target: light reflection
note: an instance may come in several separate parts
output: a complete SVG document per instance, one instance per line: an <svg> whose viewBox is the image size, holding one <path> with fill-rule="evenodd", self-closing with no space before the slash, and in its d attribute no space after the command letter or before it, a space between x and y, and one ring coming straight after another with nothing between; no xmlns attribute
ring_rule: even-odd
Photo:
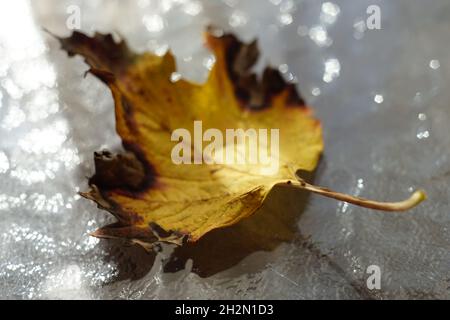
<svg viewBox="0 0 450 320"><path fill-rule="evenodd" d="M8 171L10 167L8 158L5 153L0 151L0 174Z"/></svg>
<svg viewBox="0 0 450 320"><path fill-rule="evenodd" d="M74 148L63 148L59 150L59 152L55 155L55 159L61 163L68 169L72 169L79 165L81 163L81 159L78 153L78 150Z"/></svg>
<svg viewBox="0 0 450 320"><path fill-rule="evenodd" d="M60 209L65 206L63 196L60 192L50 197L44 194L34 193L28 197L29 202L33 204L31 209L38 211L44 211L50 213L58 213Z"/></svg>
<svg viewBox="0 0 450 320"><path fill-rule="evenodd" d="M14 62L39 57L46 51L46 45L42 40L39 33L40 29L36 27L35 23L32 17L33 15L28 1L19 0L15 1L0 1L0 37L3 48L8 54L5 57L7 61L1 61L7 65L10 65Z"/></svg>
<svg viewBox="0 0 450 320"><path fill-rule="evenodd" d="M203 7L201 3L198 1L191 1L193 2L189 2L184 5L184 12L188 14L188 15L195 16L199 14L203 11Z"/></svg>
<svg viewBox="0 0 450 320"><path fill-rule="evenodd" d="M293 0L285 0L285 1L281 3L280 8L280 12L283 13L289 13L295 10L295 5Z"/></svg>
<svg viewBox="0 0 450 320"><path fill-rule="evenodd" d="M63 165L66 170L71 170L82 162L77 150L72 148L62 147L56 153L52 154L50 159L43 157L41 153L33 154L33 157L27 157L18 161L10 161L10 177L20 180L23 184L30 185L40 182L43 182L48 179L52 179L56 178L56 173L60 170Z"/></svg>
<svg viewBox="0 0 450 320"><path fill-rule="evenodd" d="M358 179L357 183L357 187L360 191L361 190L364 188L364 180L360 178L361 179Z"/></svg>
<svg viewBox="0 0 450 320"><path fill-rule="evenodd" d="M30 8L29 1L18 0L10 3L4 8L5 2L0 2L0 42L4 50L0 63L0 69L5 70L4 65L8 66L9 76L0 82L10 102L7 112L0 123L1 129L19 133L13 143L19 147L14 149L8 160L9 173L11 178L15 178L28 185L54 178L64 161L68 161L67 167L79 161L78 152L62 146L67 139L68 129L65 120L57 120L47 127L25 131L25 134L20 134L17 129L21 130L26 121L35 122L46 119L50 115L56 113L60 109L58 94L56 90L56 73L53 66L44 55L47 49L40 33L40 29L35 25ZM47 159L43 154L53 154L51 159ZM2 159L2 171L6 167ZM14 28L14 32L9 31Z"/></svg>
<svg viewBox="0 0 450 320"><path fill-rule="evenodd" d="M148 50L152 51L152 52L158 56L164 56L168 50L169 48L168 44L160 44L158 41L154 40L150 40L147 45Z"/></svg>
<svg viewBox="0 0 450 320"><path fill-rule="evenodd" d="M79 283L77 276L82 273L99 282L101 273L112 274L112 268L90 275L85 271L67 266L62 269L52 270L51 264L60 265L60 259L55 259L68 249L61 246L61 239L66 239L71 245L71 249L77 247L84 253L93 248L99 240L86 235L81 241L74 233L61 235L57 242L49 236L70 220L70 212L79 198L72 183L73 168L82 162L78 150L71 140L72 135L67 117L73 112L62 113L58 90L56 69L52 60L61 61L54 53L63 54L57 48L51 54L51 60L47 56L47 47L42 35L42 27L35 23L30 5L31 0L0 1L0 138L0 163L0 175L4 180L0 194L0 212L7 218L0 234L0 257L1 261L0 278L24 280L23 291L16 293L24 297L41 297L41 286L56 294L71 290L71 284L64 275L58 278L63 269L68 277L75 277L75 283ZM53 278L63 281L53 288L51 281L44 281L49 271ZM83 86L71 83L75 92ZM51 215L55 219L39 220L46 215ZM68 80L64 78L62 84L65 88ZM57 182L49 181L58 177ZM83 290L76 290L78 295ZM73 71L63 68L69 73Z"/></svg>
<svg viewBox="0 0 450 320"><path fill-rule="evenodd" d="M18 141L18 146L24 151L28 153L40 154L43 153L54 153L58 152L60 148L67 138L68 127L66 121L61 120L56 122L52 125L42 129L33 129L23 138Z"/></svg>
<svg viewBox="0 0 450 320"><path fill-rule="evenodd" d="M340 75L340 68L341 70L340 64L338 59L332 58L325 61L325 64L324 69L325 69L323 77L323 81L328 83L331 82Z"/></svg>
<svg viewBox="0 0 450 320"><path fill-rule="evenodd" d="M324 4L323 2L321 9L320 20L324 23L331 24L335 23L340 12L340 10L339 6L331 2L325 2Z"/></svg>
<svg viewBox="0 0 450 320"><path fill-rule="evenodd" d="M383 103L384 99L383 95L379 94L376 94L374 97L374 101L378 104L379 104Z"/></svg>
<svg viewBox="0 0 450 320"><path fill-rule="evenodd" d="M2 63L3 58L0 54L0 77L4 77L6 76L9 69L9 65L5 63ZM3 50L3 47L0 43L0 51Z"/></svg>
<svg viewBox="0 0 450 320"><path fill-rule="evenodd" d="M330 46L332 43L332 41L328 36L327 30L322 26L318 25L320 26L315 26L310 29L309 32L309 36L318 46L323 47Z"/></svg>
<svg viewBox="0 0 450 320"><path fill-rule="evenodd" d="M32 185L32 184L45 181L47 177L44 171L40 170L32 170L20 167L14 169L12 169L10 173L10 177L15 178L27 185Z"/></svg>
<svg viewBox="0 0 450 320"><path fill-rule="evenodd" d="M364 179L360 178L358 178L354 187L352 187L350 192L349 193L356 197L360 196L365 186L364 183ZM347 213L349 208L350 208L349 203L345 202L339 202L338 209L341 213ZM352 224L348 224L346 229L348 229L352 228ZM351 223L350 220L349 223Z"/></svg>
<svg viewBox="0 0 450 320"><path fill-rule="evenodd" d="M159 8L160 8L162 13L165 13L169 11L173 8L174 4L175 1L171 0L164 0L159 2Z"/></svg>
<svg viewBox="0 0 450 320"><path fill-rule="evenodd" d="M54 87L56 83L56 75L55 71L50 63L44 59L40 58L38 59L31 59L24 61L23 60L20 64L16 64L11 67L11 76L14 80L15 84L19 87L23 94L39 89L44 86L47 87Z"/></svg>
<svg viewBox="0 0 450 320"><path fill-rule="evenodd" d="M203 59L203 66L205 66L208 70L212 70L213 67L216 61L215 57L214 55L210 55Z"/></svg>
<svg viewBox="0 0 450 320"><path fill-rule="evenodd" d="M84 247L84 250L92 250L100 241L100 239L94 237L88 236L89 237L84 237L82 243ZM116 272L113 267L110 267L110 269L113 269L112 272ZM111 274L112 277L115 274ZM92 232L94 231L93 229Z"/></svg>
<svg viewBox="0 0 450 320"><path fill-rule="evenodd" d="M429 138L430 134L431 133L427 130L422 130L424 131L419 131L416 136L420 140Z"/></svg>
<svg viewBox="0 0 450 320"><path fill-rule="evenodd" d="M281 64L278 69L279 69L280 72L284 74L285 73L287 73L289 69L287 64Z"/></svg>
<svg viewBox="0 0 450 320"><path fill-rule="evenodd" d="M248 19L245 13L241 11L237 10L235 10L231 15L228 22L230 26L235 28L237 27L241 27L247 24L248 20Z"/></svg>
<svg viewBox="0 0 450 320"><path fill-rule="evenodd" d="M163 30L164 28L164 21L160 15L154 14L150 14L152 15L145 15L142 20L143 23L147 30L152 33L157 33Z"/></svg>
<svg viewBox="0 0 450 320"><path fill-rule="evenodd" d="M16 100L17 100L23 97L23 93L22 91L12 79L8 78L6 78L1 81L0 85L5 89L7 94L12 98Z"/></svg>
<svg viewBox="0 0 450 320"><path fill-rule="evenodd" d="M10 210L16 208L25 208L34 212L53 213L62 213L61 208L72 208L72 204L76 199L73 197L64 197L62 193L57 193L51 196L41 193L34 192L30 194L22 193L16 196L17 195L0 194L0 210Z"/></svg>
<svg viewBox="0 0 450 320"><path fill-rule="evenodd" d="M24 112L20 109L18 105L14 104L11 104L8 112L4 118L0 125L0 127L8 131L18 127L26 120L26 116Z"/></svg>
<svg viewBox="0 0 450 320"><path fill-rule="evenodd" d="M316 87L312 89L311 92L313 96L318 96L322 93L321 92L320 88Z"/></svg>
<svg viewBox="0 0 450 320"><path fill-rule="evenodd" d="M364 20L359 20L355 22L353 26L354 30L354 31L353 35L356 40L358 40L362 39L367 28Z"/></svg>
<svg viewBox="0 0 450 320"><path fill-rule="evenodd" d="M286 13L279 15L279 20L282 25L288 25L292 23L293 22L293 18L291 14L287 13Z"/></svg>
<svg viewBox="0 0 450 320"><path fill-rule="evenodd" d="M23 242L27 242L32 244L32 248L37 251L43 253L47 253L50 255L55 255L56 245L54 239L49 237L42 233L31 229L27 227L23 227L14 223L13 223L7 233L4 234L3 240L16 243ZM25 270L22 271L25 272Z"/></svg>
<svg viewBox="0 0 450 320"><path fill-rule="evenodd" d="M62 269L52 273L49 275L43 285L43 290L48 298L53 299L90 299L90 295L88 290L84 288L85 284L83 280L83 273L80 267L76 264L72 264Z"/></svg>
<svg viewBox="0 0 450 320"><path fill-rule="evenodd" d="M51 89L43 88L35 93L31 98L26 104L24 108L27 114L27 119L32 122L36 122L44 119L48 117L49 115L57 113L60 109L59 104L59 99L56 91Z"/></svg>
<svg viewBox="0 0 450 320"><path fill-rule="evenodd" d="M170 80L173 84L174 83L180 80L181 78L181 74L177 72L172 72L171 77L170 75Z"/></svg>
<svg viewBox="0 0 450 320"><path fill-rule="evenodd" d="M298 78L296 76L295 77L293 73L289 72L288 72L285 77L286 81L290 83L296 83L298 82Z"/></svg>
<svg viewBox="0 0 450 320"><path fill-rule="evenodd" d="M440 63L439 60L434 59L429 62L429 67L435 70L439 68L440 67Z"/></svg>

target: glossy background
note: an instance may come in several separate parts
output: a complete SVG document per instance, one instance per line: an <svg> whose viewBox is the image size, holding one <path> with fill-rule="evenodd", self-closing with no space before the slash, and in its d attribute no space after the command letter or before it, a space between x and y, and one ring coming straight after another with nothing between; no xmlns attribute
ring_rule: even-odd
<svg viewBox="0 0 450 320"><path fill-rule="evenodd" d="M449 187L450 173L450 60L450 4L447 0L343 1L324 2L313 0L190 1L186 0L92 1L17 0L0 2L0 298L172 299L177 298L261 298L288 299L313 298L450 298L450 191ZM86 178L93 173L92 152L105 147L118 151L120 142L115 132L111 97L106 87L90 75L82 77L87 68L80 57L68 58L56 41L42 31L44 27L59 35L69 36L67 9L72 5L80 7L82 32L115 32L125 37L136 51L151 50L161 54L169 47L176 53L180 75L195 81L203 80L215 59L202 46L202 32L207 24L213 24L235 32L245 41L258 37L263 53L262 62L278 66L287 79L298 82L299 89L323 123L326 149L314 182L345 192L382 200L403 199L415 187L427 189L430 200L406 214L379 213L311 195L306 209L299 215L297 226L301 237L270 252L257 252L247 257L236 266L207 278L202 278L191 272L189 262L184 271L168 274L161 271L163 254L159 254L153 267L137 248L112 248L87 234L111 219L91 203L78 197L77 191L86 189ZM382 272L381 291L366 289L366 268L372 264L380 266ZM381 30L368 30L365 25L367 7L374 4L381 8ZM292 211L300 207L297 196L291 193L275 210Z"/></svg>

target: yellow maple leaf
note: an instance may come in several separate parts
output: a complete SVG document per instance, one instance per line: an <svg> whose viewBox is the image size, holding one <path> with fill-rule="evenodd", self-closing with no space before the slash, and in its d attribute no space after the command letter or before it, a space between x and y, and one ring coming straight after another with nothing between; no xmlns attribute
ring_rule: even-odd
<svg viewBox="0 0 450 320"><path fill-rule="evenodd" d="M170 51L161 57L150 53L134 54L123 41L116 43L110 35L95 34L94 38L75 31L71 37L60 39L63 48L71 55L81 54L91 67L90 71L110 88L115 102L116 129L122 140L125 154L113 155L106 151L95 154L95 174L89 181L92 190L81 195L95 201L100 207L109 211L118 219L117 223L99 229L92 235L107 238L124 238L150 249L154 243L160 241L181 244L185 241L194 242L212 230L232 225L253 214L259 208L274 184L292 185L346 201L380 209L403 210L420 202L425 197L422 192L415 193L412 198L403 203L383 204L339 194L306 183L295 175L297 170L314 171L323 148L321 125L300 97L294 85L285 82L277 70L266 67L260 80L251 70L258 57L257 43L244 44L231 35L216 36L206 32L206 44L215 55L216 61L205 84L196 84L183 80L171 81L171 77L176 70L175 60ZM255 131L276 129L279 136L279 149L276 155L276 170L260 163L206 161L205 155L193 142L200 133L200 144L204 138L203 132L211 127L225 133L230 128ZM178 164L173 160L174 149L181 141L195 145L183 151L183 155L196 164ZM173 133L180 128L185 129L191 139L174 139ZM250 145L241 142L244 150L235 149L234 161L239 152L249 155ZM224 144L222 152L227 152L229 145ZM219 150L215 149L213 156L220 155ZM197 131L201 120L201 133Z"/></svg>

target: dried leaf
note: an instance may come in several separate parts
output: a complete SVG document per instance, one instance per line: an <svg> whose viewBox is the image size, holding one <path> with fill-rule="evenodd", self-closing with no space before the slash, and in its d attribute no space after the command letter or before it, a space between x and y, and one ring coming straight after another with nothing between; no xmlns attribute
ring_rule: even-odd
<svg viewBox="0 0 450 320"><path fill-rule="evenodd" d="M174 56L169 52L162 57L150 53L134 54L123 41L116 43L110 35L95 34L92 38L76 31L71 37L60 39L63 48L71 55L81 54L91 67L89 71L106 84L111 90L115 105L116 129L122 140L125 154L113 155L106 151L95 153L95 175L88 180L92 189L83 195L114 215L118 222L100 229L92 234L98 237L127 239L150 250L158 242L176 243L195 242L212 230L233 225L256 212L274 185L294 185L296 170L311 171L315 169L323 147L321 127L297 92L294 85L286 83L276 69L266 68L260 80L251 70L259 55L256 42L245 44L228 34L217 37L210 32L206 33L206 44L215 55L216 61L205 84L197 84L182 80L171 82L171 74L176 71ZM257 164L174 164L170 155L177 141L171 141L172 132L179 128L186 128L194 138L194 123L201 119L204 130L214 127L224 133L227 128L279 129L279 171L268 173L266 166ZM301 180L295 186L330 196L331 191L314 187ZM345 201L353 201L348 196Z"/></svg>
<svg viewBox="0 0 450 320"><path fill-rule="evenodd" d="M207 32L206 42L216 57L216 61L205 84L200 85L181 80L174 83L170 82L171 75L176 69L173 55L168 53L161 57L148 53L138 55L131 52L124 42L115 43L111 35L96 34L93 38L75 31L70 38L60 39L63 48L71 55L80 54L91 67L90 72L106 83L111 90L115 103L116 127L127 153L115 156L107 152L95 153L95 175L89 180L92 190L82 195L94 201L117 217L119 223L99 229L93 235L100 237L114 237L127 238L149 247L156 241L174 242L180 244L183 239L194 242L211 230L232 225L251 215L259 208L267 194L275 184L293 179L296 169L314 170L323 147L320 123L311 117L311 113L297 93L294 85L286 83L276 69L266 68L260 82L250 69L257 60L258 54L256 43L244 44L231 35L216 37ZM171 161L171 150L177 142L171 141L171 133L178 128L186 128L193 134L193 120L201 120L204 128L216 128L224 131L228 128L280 128L280 168L277 174L265 175L261 166L216 164L176 165Z"/></svg>

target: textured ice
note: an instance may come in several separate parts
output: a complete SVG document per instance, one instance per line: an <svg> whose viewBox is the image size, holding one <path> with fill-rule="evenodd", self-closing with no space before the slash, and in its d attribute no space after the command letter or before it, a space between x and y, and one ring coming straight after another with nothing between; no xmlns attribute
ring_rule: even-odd
<svg viewBox="0 0 450 320"><path fill-rule="evenodd" d="M0 298L89 298L128 298L135 299L172 298L450 298L450 187L450 96L449 31L450 3L446 0L421 1L417 0L375 1L381 10L381 30L368 30L365 23L367 7L374 1L358 0L324 2L312 0L192 1L102 1L17 0L0 3ZM113 32L126 38L136 51L150 50L162 55L169 46L177 56L178 74L172 76L202 82L215 59L202 46L202 30L210 23L235 32L245 41L257 37L264 54L260 66L268 62L280 68L286 78L297 82L302 93L323 123L326 149L314 182L352 194L384 200L405 198L413 188L421 187L427 190L430 200L406 214L379 213L312 195L297 222L299 238L270 252L255 252L233 267L204 279L189 271L193 263L189 260L185 269L176 273L162 273L162 254L158 255L155 264L137 248L117 248L87 235L111 219L91 203L79 198L77 191L86 189L86 179L93 171L92 152L105 147L118 151L120 142L114 130L111 96L106 87L90 75L83 76L87 68L80 57L68 58L56 41L42 31L42 26L61 36L71 34L66 25L68 6L75 4L81 9L81 31ZM377 264L382 270L381 290L368 291L366 267ZM294 192L277 211L299 211L299 200Z"/></svg>

